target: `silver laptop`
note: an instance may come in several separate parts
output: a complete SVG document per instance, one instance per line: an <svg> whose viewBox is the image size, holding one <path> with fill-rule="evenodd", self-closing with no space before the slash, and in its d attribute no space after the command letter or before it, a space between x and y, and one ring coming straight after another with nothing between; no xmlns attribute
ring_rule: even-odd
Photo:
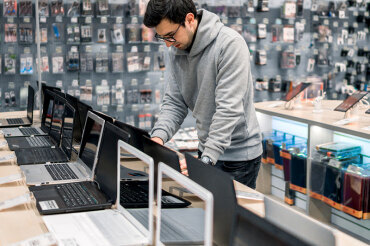
<svg viewBox="0 0 370 246"><path fill-rule="evenodd" d="M22 165L20 166L25 175L27 185L53 184L92 180L96 165L98 156L98 152L101 143L105 121L101 118L91 112L88 112L78 157L77 162L61 163L51 163L31 165Z"/></svg>
<svg viewBox="0 0 370 246"><path fill-rule="evenodd" d="M288 206L282 203L265 196L264 198L265 208L265 218L272 223L282 228L305 241L312 243L314 245L329 245L327 246L335 245L334 229L300 212L294 210Z"/></svg>
<svg viewBox="0 0 370 246"><path fill-rule="evenodd" d="M154 164L153 159L126 143L120 140L118 143L117 180L117 198L115 208L100 211L44 216L43 219L48 229L56 238L59 245L149 245L153 245L153 210L154 196L153 191L150 195L149 206L147 213L149 224L143 225L132 216L125 208L120 205L120 187L119 183L120 177L120 152L128 152L134 155L149 167L149 175L152 181L150 184L152 192L154 187L153 179L154 175Z"/></svg>
<svg viewBox="0 0 370 246"><path fill-rule="evenodd" d="M213 224L213 211L214 201L212 193L195 182L164 163L160 162L159 164L158 177L157 198L158 202L162 200L162 189L165 185L163 181L168 182L169 179L176 182L181 187L186 189L203 202L201 207L197 207L196 203L193 203L193 207L174 209L161 209L161 203L158 203L157 210L157 219L156 242L158 246L160 243L166 244L187 245L191 244L212 246Z"/></svg>

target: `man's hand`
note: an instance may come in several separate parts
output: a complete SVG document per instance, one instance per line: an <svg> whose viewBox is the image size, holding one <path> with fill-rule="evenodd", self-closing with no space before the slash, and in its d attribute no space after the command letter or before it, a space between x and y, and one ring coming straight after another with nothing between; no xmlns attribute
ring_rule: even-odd
<svg viewBox="0 0 370 246"><path fill-rule="evenodd" d="M181 159L180 157L179 163L180 161L180 166L181 172L183 175L188 176L188 172L187 167L186 160L183 156Z"/></svg>
<svg viewBox="0 0 370 246"><path fill-rule="evenodd" d="M162 139L158 137L155 137L151 138L151 140L159 144L163 145L164 143Z"/></svg>

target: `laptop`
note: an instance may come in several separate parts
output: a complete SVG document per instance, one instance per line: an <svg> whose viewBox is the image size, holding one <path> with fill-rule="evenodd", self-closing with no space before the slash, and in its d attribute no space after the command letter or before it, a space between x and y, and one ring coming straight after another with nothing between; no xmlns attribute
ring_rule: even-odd
<svg viewBox="0 0 370 246"><path fill-rule="evenodd" d="M52 119L48 136L37 136L15 137L7 138L7 142L10 150L14 151L21 149L39 148L46 147L54 147L59 146L61 133L63 116L65 107L66 101L65 99L55 95L54 100L54 105L53 110Z"/></svg>
<svg viewBox="0 0 370 246"><path fill-rule="evenodd" d="M55 95L50 91L48 90L45 92L43 104L43 109L41 121L41 126L39 127L16 127L4 128L1 130L5 138L11 137L30 136L35 135L33 136L44 135L48 135L50 128L54 104L54 97Z"/></svg>
<svg viewBox="0 0 370 246"><path fill-rule="evenodd" d="M125 123L117 120L115 120L114 124L123 130L130 134L131 138L130 139L129 144L133 146L141 151L144 151L143 146L142 136L146 136L146 137L150 138L150 137L149 133L144 130Z"/></svg>
<svg viewBox="0 0 370 246"><path fill-rule="evenodd" d="M30 190L33 194L36 200L36 206L41 214L52 214L72 212L97 210L99 209L110 208L114 204L117 197L117 189L119 180L117 179L118 171L117 162L111 161L111 159L108 161L101 161L97 163L100 167L95 169L96 171L91 181L47 185L43 186L34 186L30 187ZM83 148L87 150L88 146L87 144ZM112 148L117 144L114 144L109 146ZM127 134L125 134L124 138L127 138Z"/></svg>
<svg viewBox="0 0 370 246"><path fill-rule="evenodd" d="M69 242L74 245L153 245L153 191L151 194L151 198L148 202L150 205L146 215L148 223L143 225L128 212L128 210L121 206L119 200L120 188L118 184L114 209L110 209L80 213L75 213L55 215L43 216L44 222L48 229L56 238L60 246L65 242ZM116 152L120 153L120 150L137 154L137 157L147 164L151 171L153 168L153 162L151 158L139 152L131 146L120 140ZM120 162L119 157L116 163L117 173L117 185L120 176L119 171ZM153 181L153 172L149 172Z"/></svg>
<svg viewBox="0 0 370 246"><path fill-rule="evenodd" d="M26 177L26 183L29 185L35 185L55 183L62 183L74 181L93 180L93 175L97 161L98 151L100 148L100 143L103 135L103 131L105 123L104 120L90 112L89 112L87 116L86 124L83 135L82 142L78 157L75 162L50 164L24 165L20 166ZM66 149L70 151L72 149Z"/></svg>
<svg viewBox="0 0 370 246"><path fill-rule="evenodd" d="M214 212L213 216L214 220L213 237L213 242L218 245L231 245L233 230L233 226L235 222L236 206L237 203L233 180L230 176L215 167L205 164L188 153L185 153L186 162L189 175L189 178L197 183L212 193L214 200Z"/></svg>
<svg viewBox="0 0 370 246"><path fill-rule="evenodd" d="M66 99L76 110L76 112L74 124L73 126L74 130L73 135L73 139L75 142L75 144L79 144L81 142L82 134L83 129L84 125L82 125L81 120L79 106L78 108L79 103L79 99L69 94L66 94ZM84 112L84 117L86 120L86 115L88 111L91 107L90 107L88 109L87 107L85 114Z"/></svg>
<svg viewBox="0 0 370 246"><path fill-rule="evenodd" d="M35 148L19 149L14 151L17 157L17 161L18 165L42 164L45 163L54 163L67 162L71 160L72 137L71 137L73 130L73 124L75 117L75 109L70 105L63 99L64 110L61 123L59 120L54 123L52 128L49 134L54 138L56 142L60 142L61 144L55 147ZM60 104L60 101L56 101L57 104ZM61 117L56 115L55 117ZM60 131L63 134L59 134Z"/></svg>
<svg viewBox="0 0 370 246"><path fill-rule="evenodd" d="M122 163L123 168L121 170L127 171L127 175L122 179L123 174L121 177L121 196L120 200L123 207L128 208L147 208L149 196L149 185L152 181L154 186L156 189L156 180L151 181L146 169L145 170L145 165L138 160L136 156L129 152L121 152L120 155ZM187 207L192 203L180 197L170 193L163 190L162 192L165 194L162 198L162 208L182 208ZM153 157L154 165L153 173L155 174L158 167L158 159L155 161ZM167 160L164 156L162 160ZM146 153L135 148L136 149L141 152ZM151 141L150 139L147 140ZM178 157L177 160L178 163Z"/></svg>
<svg viewBox="0 0 370 246"><path fill-rule="evenodd" d="M113 124L114 119L110 116L107 116L109 115L103 113L99 111L93 110L91 108L90 112L91 111L95 114L102 118L103 119L107 122L109 122Z"/></svg>
<svg viewBox="0 0 370 246"><path fill-rule="evenodd" d="M279 227L273 224L267 220L242 207L238 205L237 210L236 221L234 227L234 235L232 245L237 246L243 246L248 245L252 246L269 245L294 246L299 245L301 246L312 245L312 244L302 240L297 237L294 233L290 233ZM321 245L325 242L321 242L320 245Z"/></svg>
<svg viewBox="0 0 370 246"><path fill-rule="evenodd" d="M288 206L282 203L265 196L264 200L265 206L265 218L272 223L290 233L294 235L301 240L306 241L313 245L322 245L324 241L326 245L336 245L335 236L334 238L333 229L326 225L302 213L292 209Z"/></svg>
<svg viewBox="0 0 370 246"><path fill-rule="evenodd" d="M33 117L34 99L35 93L33 88L30 86L28 86L28 94L27 109L27 113L26 117L18 118L4 118L0 119L0 128L9 127L29 126L32 125L33 121Z"/></svg>
<svg viewBox="0 0 370 246"><path fill-rule="evenodd" d="M198 207L174 209L161 209L161 204L158 204L156 213L157 217L157 224L156 236L157 246L161 243L166 244L173 244L182 245L186 244L207 245L213 245L212 234L213 236L213 210L214 202L212 193L195 182L164 163L160 162L158 172L158 179L157 200L161 200L163 195L161 191L164 186L164 179L174 181L182 187L191 192L201 203L202 207Z"/></svg>

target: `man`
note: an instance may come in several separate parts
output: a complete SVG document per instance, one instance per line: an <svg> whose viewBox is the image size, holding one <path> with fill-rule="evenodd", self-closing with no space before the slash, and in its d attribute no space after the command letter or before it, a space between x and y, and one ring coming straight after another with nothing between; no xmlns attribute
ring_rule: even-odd
<svg viewBox="0 0 370 246"><path fill-rule="evenodd" d="M199 142L199 157L204 163L213 165L229 173L238 181L255 189L257 175L260 166L262 150L260 131L253 103L253 83L251 74L248 48L244 40L238 33L223 25L217 15L202 9L197 13L193 0L151 0L148 4L144 18L144 24L148 27L155 27L157 39L164 41L169 49L169 62L166 66L169 80L164 97L159 118L151 133L152 139L161 144L167 141L176 133L186 116L189 108L196 120Z"/></svg>

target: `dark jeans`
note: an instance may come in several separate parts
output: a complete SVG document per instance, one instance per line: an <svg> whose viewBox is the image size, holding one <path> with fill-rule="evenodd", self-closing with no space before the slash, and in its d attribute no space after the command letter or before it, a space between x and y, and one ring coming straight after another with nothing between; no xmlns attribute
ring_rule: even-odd
<svg viewBox="0 0 370 246"><path fill-rule="evenodd" d="M214 166L216 167L227 173L233 177L233 179L251 188L255 189L256 187L256 181L258 173L260 168L261 160L261 156L258 157L252 160L246 161L217 161L216 165ZM198 156L200 157L202 153L198 150Z"/></svg>

